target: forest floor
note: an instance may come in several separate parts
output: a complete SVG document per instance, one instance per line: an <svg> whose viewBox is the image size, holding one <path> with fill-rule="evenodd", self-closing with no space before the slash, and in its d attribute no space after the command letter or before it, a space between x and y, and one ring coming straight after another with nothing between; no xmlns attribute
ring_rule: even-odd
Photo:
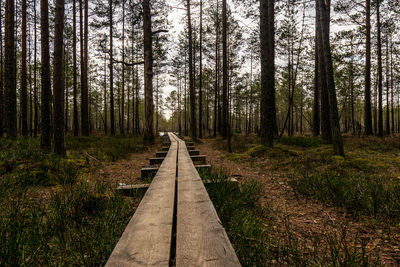
<svg viewBox="0 0 400 267"><path fill-rule="evenodd" d="M272 149L259 145L259 138L240 135L233 138L233 153L227 153L226 142L219 139L203 139L195 146L205 155L212 166L238 179L241 184L254 180L262 184L264 193L260 200L263 206L269 207L274 226L267 228L267 234L279 239L277 243L286 243L286 249L295 246L291 253L292 261L285 261L294 264L321 264L325 263L352 266L356 266L367 261L371 264L386 265L400 265L400 138L373 138L345 137L346 158L333 156L331 146L322 145L319 139L303 137L283 137ZM278 263L271 257L269 263L274 265Z"/></svg>
<svg viewBox="0 0 400 267"><path fill-rule="evenodd" d="M23 265L44 266L62 265L73 266L99 266L104 265L141 200L142 194L139 193L132 197L125 197L116 192L116 186L121 183L133 183L140 178L140 169L154 153L156 146L144 146L142 138L129 136L105 137L66 137L67 156L63 159L51 153L42 153L39 144L39 140L30 138L11 141L0 138L0 266L19 266Z"/></svg>

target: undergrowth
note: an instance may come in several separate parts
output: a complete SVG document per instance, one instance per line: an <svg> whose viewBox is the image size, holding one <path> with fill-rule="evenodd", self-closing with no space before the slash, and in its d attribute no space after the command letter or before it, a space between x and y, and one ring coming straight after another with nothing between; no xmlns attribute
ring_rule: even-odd
<svg viewBox="0 0 400 267"><path fill-rule="evenodd" d="M207 186L207 190L225 229L242 265L247 266L365 266L378 265L378 258L372 260L365 252L366 242L360 239L349 240L344 227L340 233L328 235L314 234L311 244L306 244L295 235L291 229L290 218L284 215L281 211L273 209L268 203L262 203L261 199L264 194L263 187L258 181L254 180L237 184L230 182L225 171L221 170L213 170L209 172L203 170L200 174L203 179L212 180L213 184Z"/></svg>
<svg viewBox="0 0 400 267"><path fill-rule="evenodd" d="M74 137L68 136L66 139L67 155L64 159L51 153L44 153L40 148L39 140L31 138L22 138L15 140L0 139L0 266L97 266L104 265L133 213L141 196L137 195L132 198L126 198L116 194L113 188L108 184L103 182L95 183L86 182L85 173L90 170L100 167L104 162L113 161L126 157L130 153L140 152L146 149L140 137L125 136L111 137Z"/></svg>

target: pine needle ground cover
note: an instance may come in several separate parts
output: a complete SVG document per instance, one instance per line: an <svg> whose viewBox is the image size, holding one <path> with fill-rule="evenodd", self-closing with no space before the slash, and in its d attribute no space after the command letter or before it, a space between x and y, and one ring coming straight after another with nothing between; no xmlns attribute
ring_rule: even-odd
<svg viewBox="0 0 400 267"><path fill-rule="evenodd" d="M371 137L367 138L345 137L346 157L334 156L331 146L322 144L320 138L306 137L284 137L277 141L273 149L260 145L257 136L234 135L232 143L234 153L227 153L226 143L218 139L205 139L203 145L199 145L199 149L209 156L212 164L223 167L228 175L239 175L239 184L246 184L254 180L260 184L263 193L254 195L260 196L257 202L262 208L262 212L255 212L261 220L262 230L253 241L260 243L260 236L274 241L266 243L265 251L266 259L262 262L289 264L352 266L399 263L400 203L400 138L396 137L381 139ZM274 243L280 245L274 249L277 254L272 255L268 248Z"/></svg>

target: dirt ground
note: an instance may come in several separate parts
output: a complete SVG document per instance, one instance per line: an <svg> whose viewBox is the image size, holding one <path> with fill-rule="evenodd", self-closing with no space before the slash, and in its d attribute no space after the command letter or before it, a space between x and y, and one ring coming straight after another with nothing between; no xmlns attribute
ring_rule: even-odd
<svg viewBox="0 0 400 267"><path fill-rule="evenodd" d="M224 152L215 149L214 140L204 140L204 143L195 145L203 154L207 155L207 160L213 167L225 169L231 175L239 177L239 181L244 181L248 179L257 179L264 185L265 193L263 201L280 212L278 218L280 231L285 231L284 226L286 221L290 222L290 227L294 234L302 241L304 245L311 248L313 237L317 234L326 236L332 234L340 235L341 233L346 232L345 242L349 242L356 237L367 242L367 253L375 257L377 254L382 264L390 266L400 266L400 232L392 227L385 227L377 226L362 220L356 221L342 209L327 206L305 198L300 195L296 195L287 183L287 178L283 174L279 175L268 171L268 161L265 159L258 159L254 162L242 162L232 161L226 158Z"/></svg>
<svg viewBox="0 0 400 267"><path fill-rule="evenodd" d="M104 181L108 182L117 186L123 184L128 185L141 183L141 168L149 164L149 158L155 157L155 153L160 145L158 144L152 146L146 151L142 153L138 153L130 154L128 158L119 160L117 161L103 164L100 168L91 173L90 178L91 180L100 181Z"/></svg>

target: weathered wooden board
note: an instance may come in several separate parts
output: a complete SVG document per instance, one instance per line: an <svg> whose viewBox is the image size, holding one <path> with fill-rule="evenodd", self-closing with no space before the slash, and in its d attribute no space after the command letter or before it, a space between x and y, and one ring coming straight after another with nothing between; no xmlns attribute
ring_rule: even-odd
<svg viewBox="0 0 400 267"><path fill-rule="evenodd" d="M170 251L172 236L176 175L177 142L171 137L171 147L166 157L140 204L107 262L106 266L169 266L170 256Z"/></svg>
<svg viewBox="0 0 400 267"><path fill-rule="evenodd" d="M198 150L188 150L190 156L199 155L200 155L200 151Z"/></svg>
<svg viewBox="0 0 400 267"><path fill-rule="evenodd" d="M240 266L239 261L226 233L221 223L200 177L190 157L185 144L182 140L178 139L179 145L178 158L179 162L178 166L177 209L176 266Z"/></svg>

